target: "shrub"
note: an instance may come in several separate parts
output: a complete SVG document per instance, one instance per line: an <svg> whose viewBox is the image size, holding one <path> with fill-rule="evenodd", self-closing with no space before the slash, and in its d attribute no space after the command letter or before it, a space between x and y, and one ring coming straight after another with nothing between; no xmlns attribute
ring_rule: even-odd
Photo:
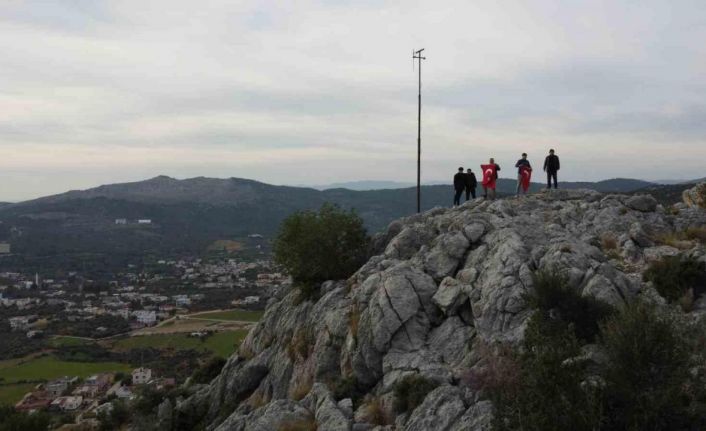
<svg viewBox="0 0 706 431"><path fill-rule="evenodd" d="M48 429L52 418L47 413L41 412L30 413L16 412L12 406L0 404L0 431L44 431Z"/></svg>
<svg viewBox="0 0 706 431"><path fill-rule="evenodd" d="M706 289L706 264L697 260L693 257L679 255L675 256L665 256L661 260L651 263L643 275L643 280L653 282L654 286L661 295L670 301L676 301L685 294L689 289L693 289L694 298L698 298Z"/></svg>
<svg viewBox="0 0 706 431"><path fill-rule="evenodd" d="M396 412L400 413L413 411L416 407L422 403L427 394L437 387L437 383L420 375L414 374L405 377L396 383L394 387L394 392L395 400L394 407Z"/></svg>
<svg viewBox="0 0 706 431"><path fill-rule="evenodd" d="M477 365L472 369L462 374L459 382L475 391L490 392L516 386L519 380L520 366L518 355L515 354L509 346L500 345L496 346L491 346L483 342L479 342L474 348L478 353L480 358Z"/></svg>
<svg viewBox="0 0 706 431"><path fill-rule="evenodd" d="M494 428L498 430L561 430L570 429L579 431L596 429L600 421L600 404L597 390L590 386L581 384L585 377L584 363L577 360L568 360L581 354L579 343L572 329L560 320L554 320L541 313L536 313L530 320L526 330L522 350L519 354L520 377L515 380L505 380L501 385L490 388L490 397L494 405Z"/></svg>
<svg viewBox="0 0 706 431"><path fill-rule="evenodd" d="M296 212L283 221L273 247L275 261L284 267L292 277L295 285L300 289L300 300L314 299L318 293L318 286L321 282L331 279L343 279L348 277L360 267L366 256L369 241L361 218L352 211L347 212L332 204L324 204L318 212L310 211Z"/></svg>
<svg viewBox="0 0 706 431"><path fill-rule="evenodd" d="M214 357L209 360L203 365L196 370L191 377L191 383L196 384L204 384L208 383L221 373L220 372L226 363L226 359L218 357Z"/></svg>
<svg viewBox="0 0 706 431"><path fill-rule="evenodd" d="M580 340L593 341L599 331L599 322L613 312L613 308L608 304L593 297L585 297L568 285L568 278L563 274L555 270L542 270L533 273L533 290L525 295L525 299L531 307L536 308L542 315L547 316L551 313L565 322L572 325L576 335Z"/></svg>
<svg viewBox="0 0 706 431"><path fill-rule="evenodd" d="M602 337L610 362L605 374L607 384L605 407L607 429L651 430L702 429L706 423L704 405L705 395L703 379L691 374L690 370L693 366L693 351L691 340L672 319L658 312L654 307L640 303L629 305L620 313L607 320L602 329Z"/></svg>
<svg viewBox="0 0 706 431"><path fill-rule="evenodd" d="M357 406L365 394L365 387L358 382L355 376L346 376L348 377L343 377L337 380L330 385L330 389L335 400L338 401L349 397L352 401L354 406Z"/></svg>

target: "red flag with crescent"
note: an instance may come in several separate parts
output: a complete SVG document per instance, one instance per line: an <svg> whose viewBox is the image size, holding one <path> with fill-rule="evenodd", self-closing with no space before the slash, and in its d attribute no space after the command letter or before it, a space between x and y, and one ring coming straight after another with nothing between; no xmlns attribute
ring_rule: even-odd
<svg viewBox="0 0 706 431"><path fill-rule="evenodd" d="M496 185L496 166L493 164L486 164L481 166L482 171L483 175L482 185L487 188L489 188L494 190Z"/></svg>
<svg viewBox="0 0 706 431"><path fill-rule="evenodd" d="M532 170L529 166L521 166L520 169L521 182L521 186L524 192L527 192L530 186L530 185Z"/></svg>

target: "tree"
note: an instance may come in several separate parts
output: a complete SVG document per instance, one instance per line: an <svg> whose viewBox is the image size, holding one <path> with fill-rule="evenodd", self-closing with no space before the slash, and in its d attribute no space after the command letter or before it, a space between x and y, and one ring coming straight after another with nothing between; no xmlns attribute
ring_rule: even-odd
<svg viewBox="0 0 706 431"><path fill-rule="evenodd" d="M346 278L358 269L366 258L369 240L361 218L353 211L346 211L334 205L326 203L317 211L301 211L293 214L283 221L274 243L274 260L286 269L305 297L310 297L316 292L319 284L326 280Z"/></svg>

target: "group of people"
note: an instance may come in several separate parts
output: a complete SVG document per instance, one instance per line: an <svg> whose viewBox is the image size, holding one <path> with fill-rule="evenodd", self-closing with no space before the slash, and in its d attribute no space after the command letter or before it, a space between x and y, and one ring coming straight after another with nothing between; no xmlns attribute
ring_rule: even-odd
<svg viewBox="0 0 706 431"><path fill-rule="evenodd" d="M471 197L475 200L478 181L474 172L469 167L464 173L464 168L460 166L453 179L455 192L454 199L454 205L460 205L461 196L465 193L467 202ZM490 158L488 164L481 164L482 176L481 184L484 192L483 197L487 199L495 199L496 195L495 190L498 177L498 172L501 168L494 160L494 158ZM521 159L516 162L515 166L518 170L517 179L516 196L519 197L520 193L525 193L529 190L532 168L526 153L522 153ZM550 149L548 154L545 158L543 168L547 175L547 189L552 188L552 182L555 189L558 187L557 176L560 165L559 158L555 153L554 149Z"/></svg>

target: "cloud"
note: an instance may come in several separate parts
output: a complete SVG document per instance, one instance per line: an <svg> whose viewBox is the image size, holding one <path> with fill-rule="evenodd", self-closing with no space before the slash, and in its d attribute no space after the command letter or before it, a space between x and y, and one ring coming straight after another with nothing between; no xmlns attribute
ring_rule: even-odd
<svg viewBox="0 0 706 431"><path fill-rule="evenodd" d="M276 183L312 184L359 179L414 179L416 166L416 73L412 71L411 49L425 47L428 59L423 65L423 177L431 181L446 178L460 164L475 166L491 155L508 165L524 150L538 163L548 147L556 147L561 156L564 179L597 179L619 176L650 178L686 178L703 176L706 134L706 45L706 12L699 1L665 2L455 1L442 2L344 1L260 2L252 1L85 1L68 2L9 2L0 13L0 82L0 170L3 184L0 199L20 199L107 182L135 180L163 173L181 177L196 175L243 176Z"/></svg>

